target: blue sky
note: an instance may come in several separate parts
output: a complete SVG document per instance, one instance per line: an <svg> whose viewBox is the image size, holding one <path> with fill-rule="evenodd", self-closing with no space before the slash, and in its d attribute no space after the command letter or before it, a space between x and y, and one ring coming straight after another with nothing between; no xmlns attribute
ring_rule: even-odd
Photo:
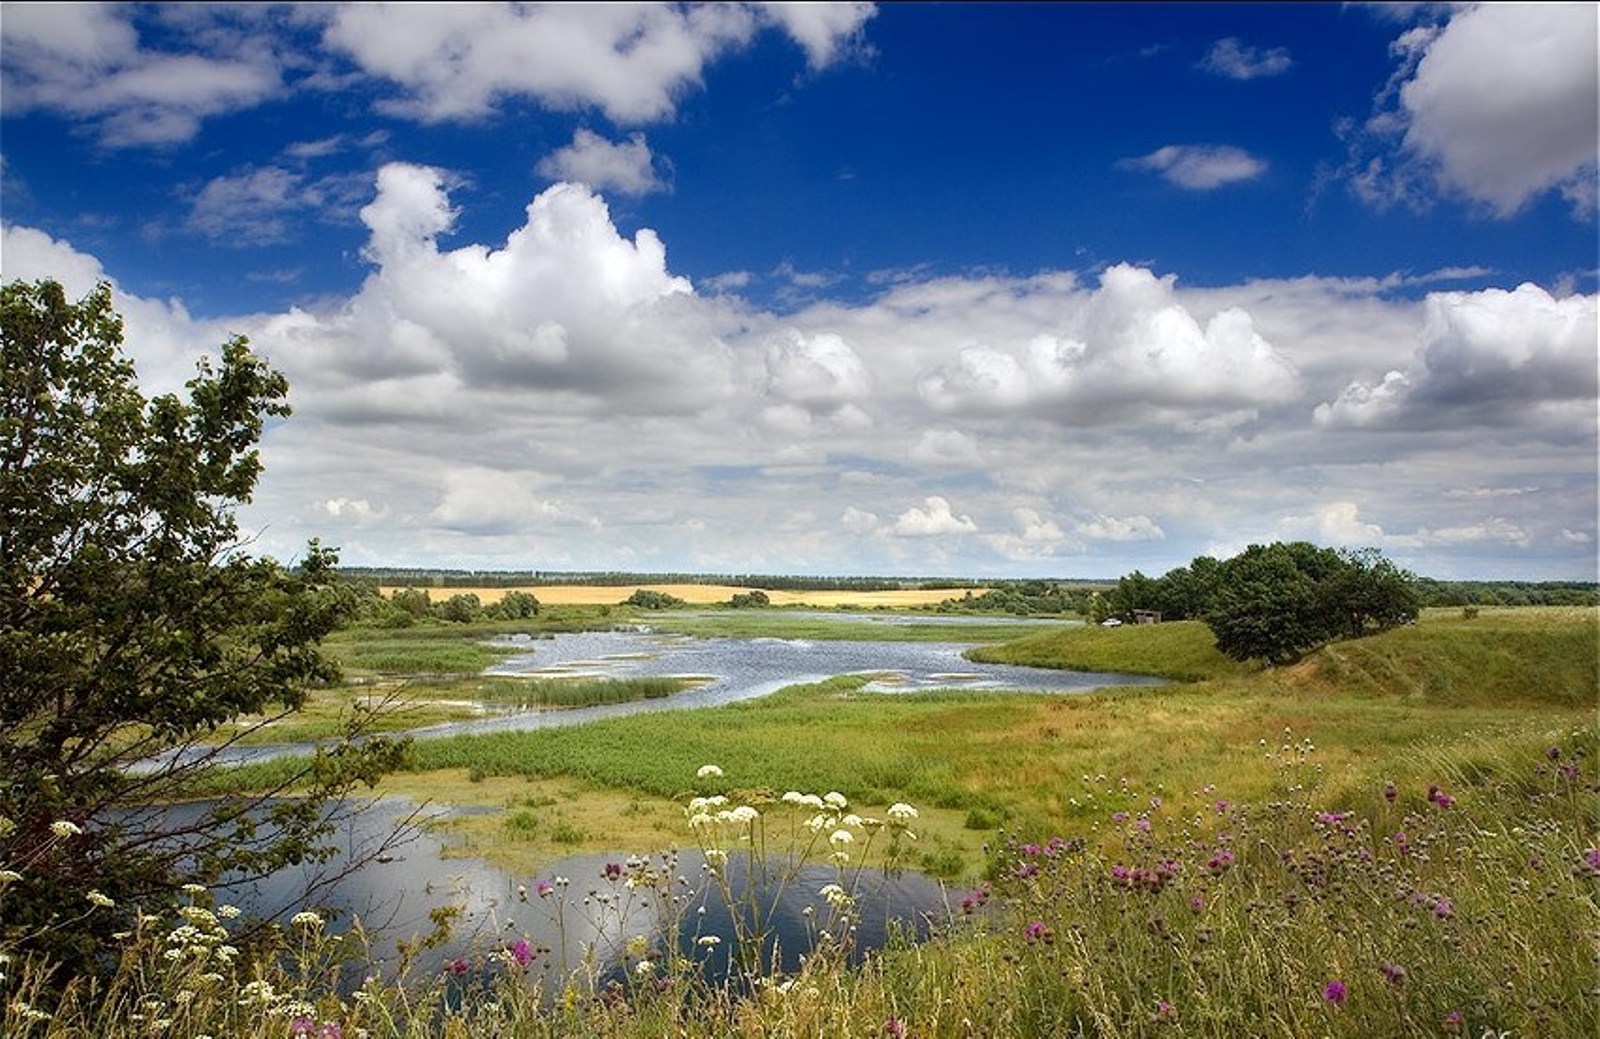
<svg viewBox="0 0 1600 1039"><path fill-rule="evenodd" d="M1596 578L1596 8L1592 5L421 5L6 4L0 12L3 277L55 277L75 292L111 280L148 388L180 386L197 357L239 332L289 376L296 415L266 432L264 482L244 517L261 550L289 558L313 535L365 565L1076 577L1153 572L1276 538L1374 548L1432 577Z"/></svg>

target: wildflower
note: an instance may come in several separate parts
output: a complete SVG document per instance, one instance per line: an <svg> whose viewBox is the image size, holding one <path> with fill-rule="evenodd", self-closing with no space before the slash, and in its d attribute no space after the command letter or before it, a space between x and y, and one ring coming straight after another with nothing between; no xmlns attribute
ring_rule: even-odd
<svg viewBox="0 0 1600 1039"><path fill-rule="evenodd" d="M705 935L698 938L698 943L703 947L710 948L720 944L721 938L716 935Z"/></svg>
<svg viewBox="0 0 1600 1039"><path fill-rule="evenodd" d="M707 764L700 767L697 771L697 778L705 779L710 778L722 778L724 774L723 770L719 766L712 764Z"/></svg>
<svg viewBox="0 0 1600 1039"><path fill-rule="evenodd" d="M86 899L94 906L104 908L109 908L115 905L114 900L108 896L97 890L91 890L86 894Z"/></svg>
<svg viewBox="0 0 1600 1039"><path fill-rule="evenodd" d="M526 967L535 957L530 943L524 938L518 938L508 946L507 951L511 959L520 967Z"/></svg>
<svg viewBox="0 0 1600 1039"><path fill-rule="evenodd" d="M728 852L718 849L709 849L704 852L704 856L709 866L715 869L719 869L725 866L728 860Z"/></svg>
<svg viewBox="0 0 1600 1039"><path fill-rule="evenodd" d="M1382 795L1386 801L1392 803L1396 801L1398 797L1398 791L1396 785L1392 782L1386 782L1383 789Z"/></svg>
<svg viewBox="0 0 1600 1039"><path fill-rule="evenodd" d="M69 820L58 820L51 823L50 830L58 837L64 838L74 836L81 835L83 831L79 826Z"/></svg>
<svg viewBox="0 0 1600 1039"><path fill-rule="evenodd" d="M1236 858L1233 852L1227 849L1219 849L1207 862L1207 869L1216 874L1220 874L1227 871L1235 862Z"/></svg>
<svg viewBox="0 0 1600 1039"><path fill-rule="evenodd" d="M635 975L640 978L648 978L655 971L655 964L647 959L639 961L634 968Z"/></svg>
<svg viewBox="0 0 1600 1039"><path fill-rule="evenodd" d="M241 915L241 909L237 906L229 904L218 905L215 915L219 918L224 919L231 919L236 918Z"/></svg>
<svg viewBox="0 0 1600 1039"><path fill-rule="evenodd" d="M848 800L844 795L836 791L831 791L822 796L826 805L839 809L842 809L848 806Z"/></svg>
<svg viewBox="0 0 1600 1039"><path fill-rule="evenodd" d="M291 1036L302 1039L311 1035L315 1028L315 1020L305 1016L295 1016L290 1023L290 1030Z"/></svg>
<svg viewBox="0 0 1600 1039"><path fill-rule="evenodd" d="M1041 941L1047 943L1052 942L1054 937L1053 930L1041 920L1036 919L1030 922L1025 929L1024 933L1025 939L1029 942Z"/></svg>
<svg viewBox="0 0 1600 1039"><path fill-rule="evenodd" d="M620 863L612 862L606 862L602 868L602 875L604 879L611 880L620 878L622 874L622 867Z"/></svg>
<svg viewBox="0 0 1600 1039"><path fill-rule="evenodd" d="M1204 896L1200 895L1195 895L1190 900L1190 904L1191 911L1198 914L1204 910L1206 905Z"/></svg>
<svg viewBox="0 0 1600 1039"><path fill-rule="evenodd" d="M1152 1020L1157 1023L1176 1023L1177 1015L1175 1008L1165 999L1157 1001L1155 1012Z"/></svg>
<svg viewBox="0 0 1600 1039"><path fill-rule="evenodd" d="M759 816L759 812L753 806L741 805L727 813L729 821L740 826L744 826L754 822Z"/></svg>
<svg viewBox="0 0 1600 1039"><path fill-rule="evenodd" d="M1225 799L1216 800L1214 807L1218 815L1225 815L1228 811L1230 807L1230 802Z"/></svg>
<svg viewBox="0 0 1600 1039"><path fill-rule="evenodd" d="M1580 861L1579 869L1586 871L1592 875L1600 875L1600 847L1588 849Z"/></svg>
<svg viewBox="0 0 1600 1039"><path fill-rule="evenodd" d="M1129 816L1127 812L1123 811L1117 811L1112 814L1111 819L1113 822L1118 824L1126 822Z"/></svg>
<svg viewBox="0 0 1600 1039"><path fill-rule="evenodd" d="M903 1020L897 1017L890 1017L884 1022L883 1034L890 1039L905 1039L908 1034L906 1026Z"/></svg>
<svg viewBox="0 0 1600 1039"><path fill-rule="evenodd" d="M1407 978L1407 970L1402 966L1395 963L1383 963L1380 968L1381 972L1389 983L1397 987L1402 986Z"/></svg>
<svg viewBox="0 0 1600 1039"><path fill-rule="evenodd" d="M342 1026L335 1022L326 1022L316 1031L317 1039L343 1039Z"/></svg>
<svg viewBox="0 0 1600 1039"><path fill-rule="evenodd" d="M185 883L181 889L183 892L192 896L204 894L207 890L204 885L196 883Z"/></svg>
<svg viewBox="0 0 1600 1039"><path fill-rule="evenodd" d="M309 930L315 930L323 926L324 922L323 918L315 912L307 910L295 914L291 919L291 925Z"/></svg>
<svg viewBox="0 0 1600 1039"><path fill-rule="evenodd" d="M1546 756L1552 761L1555 761L1559 759L1561 755L1561 750L1559 746L1552 745L1546 752Z"/></svg>
<svg viewBox="0 0 1600 1039"><path fill-rule="evenodd" d="M447 971L451 974L458 977L467 974L471 968L469 960L464 957L458 957L447 964Z"/></svg>
<svg viewBox="0 0 1600 1039"><path fill-rule="evenodd" d="M837 846L841 846L853 843L855 838L848 830L842 829L837 829L830 835L829 840L830 844Z"/></svg>
<svg viewBox="0 0 1600 1039"><path fill-rule="evenodd" d="M1463 1032L1464 1018L1459 1010L1452 1010L1443 1017L1441 1024L1443 1029L1447 1034L1458 1035Z"/></svg>
<svg viewBox="0 0 1600 1039"><path fill-rule="evenodd" d="M891 825L905 825L918 818L919 814L916 808L906 803L896 803L889 806L886 813Z"/></svg>
<svg viewBox="0 0 1600 1039"><path fill-rule="evenodd" d="M1342 1006L1345 1001L1347 993L1346 984L1341 980L1335 979L1329 981L1325 987L1323 994L1325 1001L1336 1006Z"/></svg>

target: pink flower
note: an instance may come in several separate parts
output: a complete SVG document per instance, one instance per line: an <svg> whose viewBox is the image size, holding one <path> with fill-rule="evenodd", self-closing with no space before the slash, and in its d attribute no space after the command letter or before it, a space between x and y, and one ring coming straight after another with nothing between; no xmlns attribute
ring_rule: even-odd
<svg viewBox="0 0 1600 1039"><path fill-rule="evenodd" d="M529 942L524 938L518 938L509 945L507 950L514 962L520 967L526 967L534 958L534 954Z"/></svg>
<svg viewBox="0 0 1600 1039"><path fill-rule="evenodd" d="M1464 1022L1464 1018L1460 1011L1452 1010L1446 1014L1442 1020L1442 1027L1447 1034L1458 1035L1462 1033Z"/></svg>
<svg viewBox="0 0 1600 1039"><path fill-rule="evenodd" d="M450 962L447 966L447 971L454 976L460 976L469 972L471 968L471 963L464 957L460 957Z"/></svg>
<svg viewBox="0 0 1600 1039"><path fill-rule="evenodd" d="M1342 1006L1345 1001L1347 993L1346 984L1341 980L1335 979L1329 981L1325 987L1323 994L1325 1000L1335 1006Z"/></svg>
<svg viewBox="0 0 1600 1039"><path fill-rule="evenodd" d="M550 880L546 879L542 879L536 882L535 887L536 894L541 898L546 898L554 891L554 886Z"/></svg>
<svg viewBox="0 0 1600 1039"><path fill-rule="evenodd" d="M1383 788L1383 796L1385 800L1392 803L1398 798L1398 791L1394 783L1388 781Z"/></svg>
<svg viewBox="0 0 1600 1039"><path fill-rule="evenodd" d="M302 1039L311 1035L315 1029L315 1021L310 1018L302 1015L291 1018L290 1027L290 1034L297 1039Z"/></svg>
<svg viewBox="0 0 1600 1039"><path fill-rule="evenodd" d="M907 1029L903 1020L896 1017L889 1017L884 1023L883 1034L890 1039L906 1039Z"/></svg>
<svg viewBox="0 0 1600 1039"><path fill-rule="evenodd" d="M1053 930L1041 920L1034 920L1027 925L1024 932L1026 940L1030 942L1041 941L1048 943L1053 941Z"/></svg>

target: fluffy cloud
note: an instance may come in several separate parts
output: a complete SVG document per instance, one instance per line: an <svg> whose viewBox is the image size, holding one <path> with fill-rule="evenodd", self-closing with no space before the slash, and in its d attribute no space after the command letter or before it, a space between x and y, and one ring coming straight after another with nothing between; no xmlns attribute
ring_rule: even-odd
<svg viewBox="0 0 1600 1039"><path fill-rule="evenodd" d="M1532 287L1407 298L1408 278L1286 279L1194 289L1136 266L1115 266L1087 284L1070 273L897 278L873 298L767 313L732 296L702 297L668 266L666 246L647 230L624 237L593 190L563 183L538 194L498 244L445 238L462 224L445 172L399 163L383 169L364 219L370 274L350 296L280 312L199 321L177 304L117 293L141 376L153 390L180 388L198 353L241 331L290 381L295 418L266 430L264 484L244 518L264 551L291 558L310 535L336 538L353 564L421 559L440 565L679 568L1089 575L1162 571L1218 544L1294 536L1380 546L1419 572L1570 574L1592 564L1594 531L1594 297L1558 298ZM108 274L94 258L35 230L6 226L2 243L7 277L57 276L76 297ZM1351 410L1357 389L1388 404L1363 417ZM1500 423L1491 438L1453 432L1493 417Z"/></svg>
<svg viewBox="0 0 1600 1039"><path fill-rule="evenodd" d="M584 186L561 183L540 194L527 206L525 223L497 250L474 244L442 252L435 241L456 221L442 172L429 168L394 163L380 171L377 196L360 214L371 233L367 254L378 268L347 307L282 345L320 351L328 341L340 343L337 365L352 374L448 372L469 387L598 398L614 395L643 410L699 408L728 391L730 360L687 280L668 273L664 247L655 233L643 228L630 242L616 231L604 201Z"/></svg>
<svg viewBox="0 0 1600 1039"><path fill-rule="evenodd" d="M1237 147L1224 145L1167 145L1141 157L1119 160L1117 167L1128 170L1157 173L1171 183L1189 190L1209 190L1258 177L1268 169L1266 162Z"/></svg>
<svg viewBox="0 0 1600 1039"><path fill-rule="evenodd" d="M1399 136L1403 151L1396 159L1383 154L1359 157L1353 186L1370 201L1416 200L1431 182L1487 206L1501 217L1510 216L1535 197L1554 189L1568 196L1580 213L1593 212L1596 151L1600 144L1600 107L1595 86L1600 73L1596 7L1590 4L1484 5L1461 6L1440 29L1410 29L1394 45L1403 62L1392 89L1379 98L1378 111L1367 127L1377 140Z"/></svg>
<svg viewBox="0 0 1600 1039"><path fill-rule="evenodd" d="M378 106L390 114L432 122L480 118L508 99L528 98L552 110L598 109L616 122L638 124L672 117L681 96L700 84L706 66L770 29L782 32L799 44L811 69L822 69L861 44L862 29L875 10L872 4L469 4L209 5L82 4L8 4L0 33L0 96L8 113L45 109L82 121L109 147L169 145L191 140L208 117L244 110L296 90L342 90L370 81L390 84L391 94ZM171 27L182 28L182 50L173 48Z"/></svg>
<svg viewBox="0 0 1600 1039"><path fill-rule="evenodd" d="M816 3L788 2L763 3L761 7L766 17L780 25L805 51L811 69L821 69L831 64L841 55L861 46L861 34L866 22L876 13L875 3L849 2Z"/></svg>
<svg viewBox="0 0 1600 1039"><path fill-rule="evenodd" d="M1264 50L1246 45L1239 38L1229 37L1215 43L1199 65L1206 71L1228 78L1243 80L1280 75L1288 71L1294 64L1287 48L1279 47Z"/></svg>
<svg viewBox="0 0 1600 1039"><path fill-rule="evenodd" d="M871 389L871 376L859 355L837 334L825 332L808 337L790 327L769 343L766 351L767 391L779 399L815 410L836 408L845 404L866 399Z"/></svg>
<svg viewBox="0 0 1600 1039"><path fill-rule="evenodd" d="M670 5L658 4L576 5L445 4L406 7L405 18L396 18L390 4L344 5L330 11L324 42L349 56L366 74L391 81L401 92L385 106L392 112L429 121L481 118L507 97L531 97L552 110L597 107L616 122L635 124L669 118L680 95L699 84L705 65L724 53L747 45L766 23L778 25L801 44L813 68L828 64L873 12L869 4L802 10L774 4L767 13L739 4Z"/></svg>
<svg viewBox="0 0 1600 1039"><path fill-rule="evenodd" d="M573 142L541 160L536 170L547 178L581 182L596 190L612 189L621 194L636 197L662 190L666 186L656 174L653 155L642 133L634 133L624 142L613 142L587 129L579 128L575 133Z"/></svg>
<svg viewBox="0 0 1600 1039"><path fill-rule="evenodd" d="M0 25L0 94L8 113L42 109L57 111L93 124L102 143L114 147L169 144L192 139L204 118L259 103L283 90L279 65L271 52L230 27L231 13L215 12L215 23L205 35L211 53L172 53L144 47L122 4L10 4Z"/></svg>
<svg viewBox="0 0 1600 1039"><path fill-rule="evenodd" d="M954 516L949 501L941 496L930 496L924 499L925 509L913 506L901 513L887 531L892 537L927 538L974 533L978 529L976 524L969 516Z"/></svg>
<svg viewBox="0 0 1600 1039"><path fill-rule="evenodd" d="M1203 327L1174 297L1174 277L1159 278L1140 268L1120 264L1102 274L1101 287L1066 320L1067 333L1034 335L1019 351L979 345L963 349L955 362L928 373L918 385L926 404L945 413L979 415L1025 410L1068 424L1117 423L1173 412L1195 415L1247 408L1291 399L1298 387L1294 367L1255 331L1250 315L1233 307L1215 314Z"/></svg>
<svg viewBox="0 0 1600 1039"><path fill-rule="evenodd" d="M1595 345L1597 340L1596 297L1577 295L1558 300L1537 286L1525 284L1512 291L1490 289L1475 293L1438 293L1427 296L1419 349L1407 370L1391 370L1376 381L1352 381L1336 399L1317 406L1314 417L1318 426L1369 428L1458 428L1481 424L1538 422L1540 406L1570 402L1586 405L1592 427L1592 404L1597 392Z"/></svg>

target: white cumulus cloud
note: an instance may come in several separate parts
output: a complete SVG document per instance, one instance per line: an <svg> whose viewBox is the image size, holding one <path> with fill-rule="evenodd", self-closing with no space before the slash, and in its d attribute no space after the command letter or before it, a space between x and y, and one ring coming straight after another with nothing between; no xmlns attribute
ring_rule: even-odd
<svg viewBox="0 0 1600 1039"><path fill-rule="evenodd" d="M1166 145L1143 156L1123 159L1117 163L1119 168L1158 174L1171 183L1186 189L1204 191L1256 178L1266 172L1268 165L1265 161L1237 147L1229 145Z"/></svg>
<svg viewBox="0 0 1600 1039"><path fill-rule="evenodd" d="M1538 286L1525 284L1512 291L1489 289L1474 293L1437 293L1427 296L1419 346L1408 368L1391 370L1376 381L1352 381L1337 398L1319 405L1313 415L1318 426L1426 428L1529 422L1538 420L1537 406L1563 402L1593 402L1597 391L1596 353L1597 331L1597 297L1578 295L1557 299Z"/></svg>
<svg viewBox="0 0 1600 1039"><path fill-rule="evenodd" d="M625 141L613 142L587 129L578 128L572 142L541 160L536 171L549 179L581 182L599 191L611 189L621 194L636 197L663 190L666 186L656 173L653 156L643 133L635 132Z"/></svg>
<svg viewBox="0 0 1600 1039"><path fill-rule="evenodd" d="M1485 205L1495 214L1507 218L1540 194L1554 190L1569 198L1578 214L1592 213L1595 201L1596 154L1600 144L1600 105L1595 87L1600 74L1599 16L1594 4L1472 4L1459 6L1440 29L1409 29L1393 45L1402 62L1393 85L1378 99L1376 115L1368 122L1372 148L1398 136L1400 152L1358 155L1352 182L1358 193L1375 202L1427 199L1430 184Z"/></svg>
<svg viewBox="0 0 1600 1039"><path fill-rule="evenodd" d="M930 496L924 499L924 508L913 506L902 512L888 529L890 534L897 537L921 538L974 533L978 529L976 524L969 516L953 514L950 503L943 496Z"/></svg>

